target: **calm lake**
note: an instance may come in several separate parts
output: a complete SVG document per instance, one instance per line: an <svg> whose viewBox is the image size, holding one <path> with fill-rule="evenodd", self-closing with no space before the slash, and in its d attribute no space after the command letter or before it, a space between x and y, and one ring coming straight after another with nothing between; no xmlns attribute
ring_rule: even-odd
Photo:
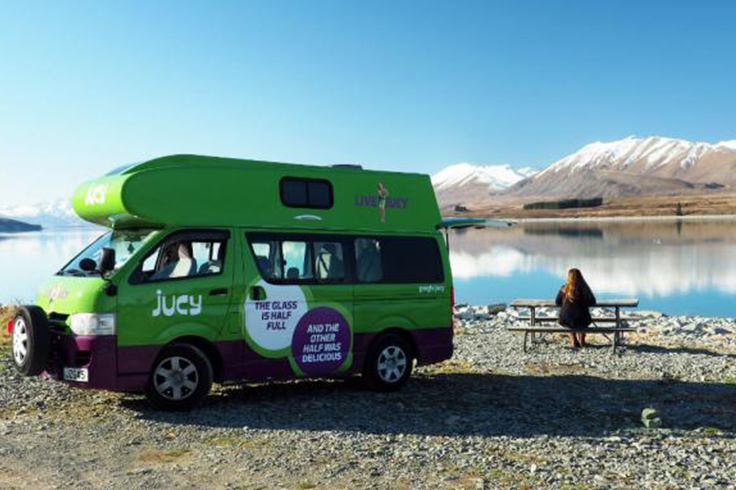
<svg viewBox="0 0 736 490"><path fill-rule="evenodd" d="M640 297L642 309L657 310L671 314L736 316L736 219L693 221L606 221L542 222L519 224L507 229L469 229L451 233L450 246L457 301L478 304L508 302L515 298L552 298L565 279L566 271L572 267L580 268L599 298ZM98 229L80 230L52 230L36 233L0 235L0 302L31 301L40 285L87 244L101 234Z"/></svg>

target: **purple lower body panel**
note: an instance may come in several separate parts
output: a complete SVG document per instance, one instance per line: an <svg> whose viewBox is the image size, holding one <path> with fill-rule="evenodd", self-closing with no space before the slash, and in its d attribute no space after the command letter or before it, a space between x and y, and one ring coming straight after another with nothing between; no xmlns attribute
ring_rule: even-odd
<svg viewBox="0 0 736 490"><path fill-rule="evenodd" d="M64 376L64 368L86 369L88 374L87 382L64 381L75 387L111 390L117 390L117 344L115 336L59 336L55 349L52 354L54 373L49 373L51 377L62 380Z"/></svg>
<svg viewBox="0 0 736 490"><path fill-rule="evenodd" d="M117 346L117 338L113 336L60 336L56 344L53 370L46 375L78 388L99 389L123 392L140 392L145 390L156 359L164 346L159 345L147 346ZM243 341L223 341L212 343L219 356L220 375L218 380L223 381L241 380L258 381L293 377L294 373L287 358L272 359L261 356L254 351ZM84 382L64 380L64 368L83 369L88 372L88 380Z"/></svg>
<svg viewBox="0 0 736 490"><path fill-rule="evenodd" d="M419 365L424 365L438 363L451 358L453 354L453 330L451 326L444 328L417 329L410 332L417 348L417 360Z"/></svg>
<svg viewBox="0 0 736 490"><path fill-rule="evenodd" d="M224 342L216 342L215 344L223 364L223 381L263 381L271 379L283 379L293 377L294 373L290 364L288 358L269 358L262 356L256 352L244 341L228 341Z"/></svg>
<svg viewBox="0 0 736 490"><path fill-rule="evenodd" d="M113 336L60 336L56 345L54 373L47 373L57 379L63 380L64 368L87 369L88 382L64 381L74 387L127 392L139 392L144 390L154 366L155 361L163 346L117 346L117 338ZM249 381L253 382L294 377L294 373L288 358L267 358L255 352L243 340L213 342L219 358L219 381ZM453 351L453 331L450 327L418 329L409 332L416 348L417 360L420 365L436 363L451 358ZM370 344L381 332L375 333L355 333L353 337L353 365L345 374L361 372Z"/></svg>
<svg viewBox="0 0 736 490"><path fill-rule="evenodd" d="M419 365L426 365L440 362L451 358L453 353L453 330L450 326L440 328L431 328L417 329L409 331L416 350L417 361ZM372 341L383 332L377 333L356 333L354 337L355 350L354 351L354 360L352 372L361 371Z"/></svg>

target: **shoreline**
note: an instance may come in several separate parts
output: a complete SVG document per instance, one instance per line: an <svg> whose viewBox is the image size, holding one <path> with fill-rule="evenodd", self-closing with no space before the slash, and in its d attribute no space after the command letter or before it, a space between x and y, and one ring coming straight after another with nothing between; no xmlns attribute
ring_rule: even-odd
<svg viewBox="0 0 736 490"><path fill-rule="evenodd" d="M675 342L693 344L706 343L729 349L736 347L736 317L724 317L679 315L671 316L661 312L646 310L626 311L627 324L637 329L635 335L650 338L654 337L666 342ZM461 330L492 322L503 328L517 324L528 325L527 318L521 319L524 308L516 309L503 304L493 305L479 305L457 304L454 311L455 326ZM590 314L594 317L613 317L613 312L603 308L593 307ZM541 317L556 315L556 308L538 308L537 315Z"/></svg>
<svg viewBox="0 0 736 490"><path fill-rule="evenodd" d="M500 219L515 223L555 222L615 222L622 221L635 222L640 221L663 222L694 221L732 221L736 222L736 214L719 214L717 215L697 215L675 216L666 215L648 216L608 216L596 217L592 216L584 217L561 217L539 218L485 218L488 219Z"/></svg>
<svg viewBox="0 0 736 490"><path fill-rule="evenodd" d="M687 221L691 222L704 221L732 221L736 222L736 214L711 214L678 216L668 215L659 215L649 216L645 215L637 216L596 216L542 217L519 218L517 217L503 217L487 215L476 215L472 216L455 214L453 215L443 215L443 218L476 218L490 220L506 221L515 224L533 223L576 222L637 222L641 221L662 222L682 222Z"/></svg>
<svg viewBox="0 0 736 490"><path fill-rule="evenodd" d="M673 314L663 311L648 309L640 309L636 308L623 311L624 316L629 316L639 318L656 318L679 319L698 319L720 321L736 321L736 311L732 316L727 316L696 314ZM529 308L519 308L518 310L505 303L476 304L465 302L455 302L455 311L468 309L474 311L480 311L486 309L495 313L486 313L492 316L501 312L505 312L510 316L516 316ZM607 316L606 313L613 314L611 309L597 307L593 307L590 312L595 316ZM537 308L537 315L543 314L546 315L555 313L558 308Z"/></svg>

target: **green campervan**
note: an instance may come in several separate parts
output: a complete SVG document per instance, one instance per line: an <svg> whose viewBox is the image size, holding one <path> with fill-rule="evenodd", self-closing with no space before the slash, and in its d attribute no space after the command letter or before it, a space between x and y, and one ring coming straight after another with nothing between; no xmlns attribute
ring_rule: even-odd
<svg viewBox="0 0 736 490"><path fill-rule="evenodd" d="M55 274L41 290L34 305L21 308L12 323L13 357L18 370L27 376L44 375L81 387L143 393L160 409L189 409L206 396L214 382L362 375L378 390L399 389L411 375L413 364L435 363L452 357L452 275L440 229L441 217L428 175L367 171L357 166L320 167L178 154L122 168L79 186L72 203L80 218L110 229Z"/></svg>

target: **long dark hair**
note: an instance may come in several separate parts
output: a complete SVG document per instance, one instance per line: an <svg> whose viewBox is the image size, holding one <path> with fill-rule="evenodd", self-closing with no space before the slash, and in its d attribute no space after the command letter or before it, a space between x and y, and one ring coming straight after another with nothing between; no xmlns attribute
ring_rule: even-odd
<svg viewBox="0 0 736 490"><path fill-rule="evenodd" d="M588 285L579 269L574 268L569 270L567 281L563 289L563 293L566 299L570 302L574 301L590 290Z"/></svg>

